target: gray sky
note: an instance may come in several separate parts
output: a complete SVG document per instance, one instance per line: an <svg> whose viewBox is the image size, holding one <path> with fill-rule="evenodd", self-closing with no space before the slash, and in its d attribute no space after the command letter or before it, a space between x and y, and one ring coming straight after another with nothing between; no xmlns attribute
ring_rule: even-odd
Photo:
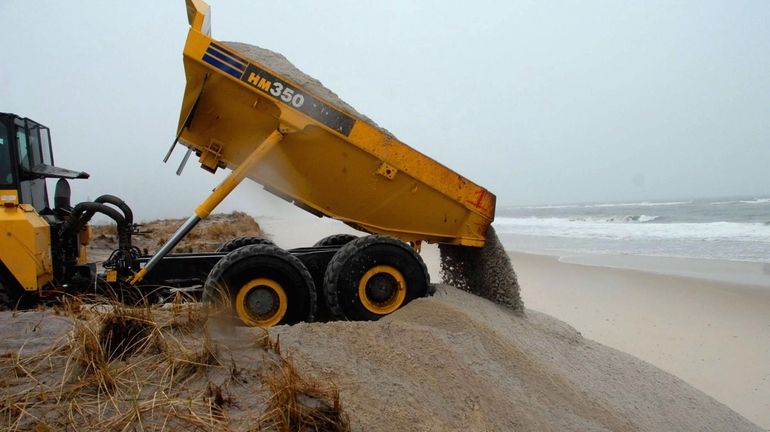
<svg viewBox="0 0 770 432"><path fill-rule="evenodd" d="M281 53L403 141L497 193L499 205L652 200L734 195L769 196L770 192L770 1L763 1L443 1L211 1L213 37L259 45ZM187 216L223 176L207 174L191 161L181 178L173 174L183 153L181 149L167 166L161 160L174 136L184 83L181 53L188 26L183 1L62 1L0 0L0 37L8 49L0 66L0 111L13 112L38 120L52 129L57 165L91 172L92 179L73 183L75 201L110 193L124 197L141 220L162 216ZM255 214L302 212L245 183L222 206L222 210L242 209Z"/></svg>

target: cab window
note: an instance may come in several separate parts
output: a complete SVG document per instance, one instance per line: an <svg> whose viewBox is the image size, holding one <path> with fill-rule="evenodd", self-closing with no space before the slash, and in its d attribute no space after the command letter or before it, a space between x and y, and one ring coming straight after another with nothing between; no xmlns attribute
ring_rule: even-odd
<svg viewBox="0 0 770 432"><path fill-rule="evenodd" d="M51 145L50 140L50 132L48 128L44 127L40 127L40 142L42 154L42 163L50 166L54 165L53 161L53 157Z"/></svg>
<svg viewBox="0 0 770 432"><path fill-rule="evenodd" d="M20 202L32 205L39 213L48 207L48 200L46 182L44 178L40 178L28 172L31 168L41 163L42 156L41 153L39 133L40 126L32 122L21 119L15 119L18 150L19 166L21 166L19 187L20 195Z"/></svg>
<svg viewBox="0 0 770 432"><path fill-rule="evenodd" d="M38 165L42 163L42 159L40 142L39 133L39 127L35 126L29 126L27 130L28 148L29 153L30 151L30 166Z"/></svg>
<svg viewBox="0 0 770 432"><path fill-rule="evenodd" d="M0 123L0 188L12 186L14 182L11 158L11 145L8 134L8 129L5 124Z"/></svg>
<svg viewBox="0 0 770 432"><path fill-rule="evenodd" d="M16 137L18 145L18 154L20 165L23 168L28 170L31 167L30 158L29 146L27 141L27 137L25 128L21 127L17 127Z"/></svg>

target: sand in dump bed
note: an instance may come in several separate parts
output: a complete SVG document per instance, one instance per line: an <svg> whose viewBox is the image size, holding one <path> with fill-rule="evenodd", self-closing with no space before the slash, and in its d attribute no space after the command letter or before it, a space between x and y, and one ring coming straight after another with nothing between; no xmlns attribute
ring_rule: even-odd
<svg viewBox="0 0 770 432"><path fill-rule="evenodd" d="M239 42L221 42L225 45L233 49L246 56L253 61L269 68L299 85L316 96L320 97L333 106L352 115L356 116L385 133L392 136L389 131L380 127L372 120L358 111L339 97L336 93L327 88L318 80L307 74L298 68L285 57L281 54L261 47Z"/></svg>

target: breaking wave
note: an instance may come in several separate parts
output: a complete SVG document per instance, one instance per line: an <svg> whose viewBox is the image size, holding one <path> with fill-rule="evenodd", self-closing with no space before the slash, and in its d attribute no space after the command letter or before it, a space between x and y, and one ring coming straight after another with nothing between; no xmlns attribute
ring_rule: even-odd
<svg viewBox="0 0 770 432"><path fill-rule="evenodd" d="M763 204L770 203L770 198L759 198L755 199L746 201L740 201L741 203L746 204Z"/></svg>
<svg viewBox="0 0 770 432"><path fill-rule="evenodd" d="M660 216L636 215L625 215L621 216L583 217L575 217L568 219L573 222L595 222L602 223L600 222L613 223L648 223L660 219Z"/></svg>
<svg viewBox="0 0 770 432"><path fill-rule="evenodd" d="M667 206L687 205L693 203L693 201L672 201L670 202L645 202L623 203L612 203L590 204L578 204L556 205L550 205L528 206L523 208L532 210L535 209L560 209L583 208L601 208L624 207L644 207Z"/></svg>
<svg viewBox="0 0 770 432"><path fill-rule="evenodd" d="M613 239L617 240L628 239L682 239L708 241L730 240L735 241L754 241L770 243L770 230L765 223L712 222L704 223L656 223L654 219L646 220L655 216L630 216L602 218L575 218L499 217L493 222L499 233L539 236L579 238Z"/></svg>
<svg viewBox="0 0 770 432"><path fill-rule="evenodd" d="M770 204L770 198L756 198L751 200L743 200L721 201L709 203L712 205L723 205L746 204Z"/></svg>
<svg viewBox="0 0 770 432"><path fill-rule="evenodd" d="M687 205L694 203L691 201L673 201L671 202L646 202L624 203L616 203L594 204L586 205L582 208L598 208L621 207L644 207L667 206Z"/></svg>

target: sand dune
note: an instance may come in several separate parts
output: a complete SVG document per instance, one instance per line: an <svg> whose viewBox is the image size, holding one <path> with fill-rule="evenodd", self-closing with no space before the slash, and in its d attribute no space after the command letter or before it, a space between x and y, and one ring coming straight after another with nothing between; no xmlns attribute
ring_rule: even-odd
<svg viewBox="0 0 770 432"><path fill-rule="evenodd" d="M380 322L349 322L309 323L271 329L271 337L280 341L282 353L294 362L301 374L316 382L334 382L338 389L343 410L349 415L352 430L359 431L477 431L500 430L535 431L646 431L679 430L756 431L760 429L725 406L677 378L631 356L583 338L577 331L560 321L532 310L523 315L452 287L440 286L435 296L415 301ZM254 427L268 405L270 394L266 389L265 373L271 366L270 353L253 343L263 332L258 329L209 327L207 333L217 359L198 368L200 372L169 388L199 405L208 388L220 388L226 403L216 429L245 430ZM23 347L22 358L44 350L47 345L65 345L73 320L48 312L4 313L0 313L0 328L8 337L0 345L3 359ZM117 363L109 368L152 376L152 365L162 368L164 363L148 352ZM176 337L183 345L198 346L204 340L203 328ZM146 413L145 427L160 430L163 411ZM24 388L24 375L4 381L6 392ZM46 369L45 379L56 389L60 380L58 368ZM155 385L146 379L140 392L149 398ZM53 412L59 407L49 407L41 413L30 409L30 414L45 417L45 412ZM233 373L253 377L247 380L232 380ZM24 424L35 425L29 416ZM116 424L108 417L103 424Z"/></svg>
<svg viewBox="0 0 770 432"><path fill-rule="evenodd" d="M418 300L378 323L353 323L303 324L275 329L284 348L307 373L332 380L340 386L342 400L354 424L367 431L412 430L597 430L657 431L670 430L755 431L760 429L720 403L677 378L631 356L583 338L575 329L546 315L531 310L519 317L504 308L451 287L442 286L433 298Z"/></svg>

